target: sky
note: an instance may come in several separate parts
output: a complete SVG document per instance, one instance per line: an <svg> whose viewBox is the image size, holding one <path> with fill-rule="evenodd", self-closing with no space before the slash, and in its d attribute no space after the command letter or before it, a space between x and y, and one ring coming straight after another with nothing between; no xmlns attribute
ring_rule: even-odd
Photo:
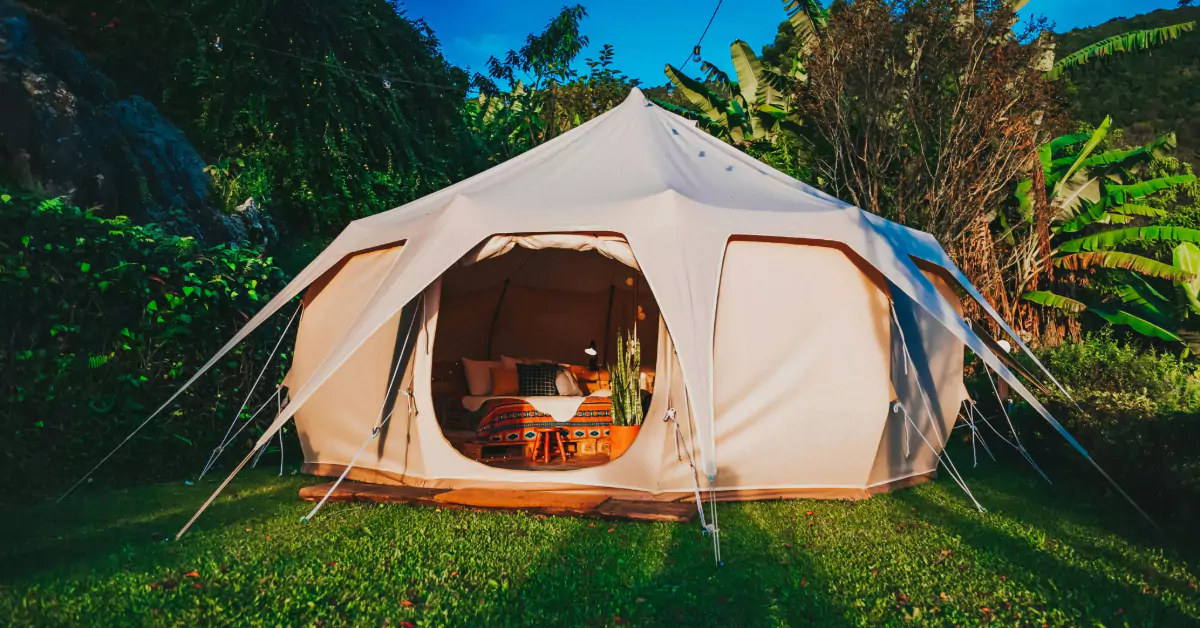
<svg viewBox="0 0 1200 628"><path fill-rule="evenodd" d="M522 0L503 2L492 0L402 0L402 7L408 17L424 19L434 31L449 62L482 73L488 56L502 57L507 50L519 48L527 34L541 31L565 4L583 3L589 13L580 26L591 42L579 57L579 70L586 70L583 59L596 56L603 43L614 45L616 67L649 87L666 83L663 68L667 62L679 67L688 57L717 6L717 0ZM781 0L724 0L702 43L702 57L732 74L728 45L740 38L757 50L774 39L778 24L786 17ZM1163 8L1175 8L1178 0L1032 0L1022 11L1022 15L1041 14L1053 21L1056 32L1099 24L1116 17L1126 17ZM699 65L691 61L684 70L691 75L698 75Z"/></svg>

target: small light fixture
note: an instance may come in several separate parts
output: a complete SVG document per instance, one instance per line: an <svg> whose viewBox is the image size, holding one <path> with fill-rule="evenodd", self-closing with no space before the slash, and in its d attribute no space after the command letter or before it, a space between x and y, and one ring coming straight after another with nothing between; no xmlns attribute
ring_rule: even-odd
<svg viewBox="0 0 1200 628"><path fill-rule="evenodd" d="M597 360L598 353L595 340L592 340L584 352L589 356L588 367L589 370L594 371L598 370L598 358Z"/></svg>

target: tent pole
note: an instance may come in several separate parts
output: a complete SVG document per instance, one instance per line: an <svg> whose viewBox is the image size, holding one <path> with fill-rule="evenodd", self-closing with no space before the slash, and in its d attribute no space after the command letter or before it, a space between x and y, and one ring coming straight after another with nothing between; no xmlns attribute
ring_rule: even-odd
<svg viewBox="0 0 1200 628"><path fill-rule="evenodd" d="M610 283L610 290L606 312L606 316L602 342L603 350L601 359L606 362L609 354L607 353L611 326L612 311L614 303L615 286Z"/></svg>
<svg viewBox="0 0 1200 628"><path fill-rule="evenodd" d="M494 311L489 330L486 359L492 359L492 351L494 332L501 311L501 307L504 301L509 284L509 280L507 277L504 281L501 292Z"/></svg>
<svg viewBox="0 0 1200 628"><path fill-rule="evenodd" d="M260 447L255 446L221 484L177 534L175 538L176 542L180 539L207 508L230 482L251 459Z"/></svg>

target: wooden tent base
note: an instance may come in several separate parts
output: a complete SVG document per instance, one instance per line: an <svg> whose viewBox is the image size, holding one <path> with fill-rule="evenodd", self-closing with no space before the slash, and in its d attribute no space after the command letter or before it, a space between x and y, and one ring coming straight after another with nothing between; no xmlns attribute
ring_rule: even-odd
<svg viewBox="0 0 1200 628"><path fill-rule="evenodd" d="M686 522L694 518L697 513L694 503L616 499L609 496L560 491L536 491L485 489L461 489L453 490L390 485L344 482L329 496L329 501L389 503L401 503L448 508L470 508L505 511L523 511L549 515L597 517L601 518L640 521ZM306 501L318 501L329 491L332 483L301 488L299 496Z"/></svg>

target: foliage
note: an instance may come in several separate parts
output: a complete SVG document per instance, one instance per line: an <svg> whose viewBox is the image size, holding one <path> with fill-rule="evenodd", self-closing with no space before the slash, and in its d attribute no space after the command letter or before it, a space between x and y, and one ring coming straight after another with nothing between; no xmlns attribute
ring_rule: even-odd
<svg viewBox="0 0 1200 628"><path fill-rule="evenodd" d="M1151 204L1157 194L1197 181L1191 174L1145 177L1149 165L1175 147L1174 135L1166 135L1139 147L1120 147L1107 142L1111 121L1107 117L1097 129L1061 136L1039 148L1042 210L1032 201L1034 179L1028 179L1018 184L1014 215L998 214L1017 289L1025 300L1073 312L1086 310L1114 324L1127 326L1135 332L1163 340L1179 342L1190 309L1163 296L1146 278L1177 282L1183 290L1197 279L1195 272L1142 254L1152 244L1200 243L1200 230L1185 227L1147 224L1171 213ZM1048 263L1061 270L1062 276L1056 278ZM1066 287L1070 295L1055 294L1053 290ZM1099 291L1089 288L1092 279L1098 279Z"/></svg>
<svg viewBox="0 0 1200 628"><path fill-rule="evenodd" d="M611 44L604 44L597 59L587 58L588 74L561 84L556 83L537 91L516 80L507 92L501 91L492 84L483 82L479 97L466 101L464 109L467 125L491 162L499 163L539 145L554 136L599 116L623 101L638 83L613 67L615 52Z"/></svg>
<svg viewBox="0 0 1200 628"><path fill-rule="evenodd" d="M613 425L620 426L640 426L644 420L640 388L640 345L635 332L617 333L617 363L608 365L612 395Z"/></svg>
<svg viewBox="0 0 1200 628"><path fill-rule="evenodd" d="M165 236L154 228L133 225L123 217L105 219L53 199L43 199L0 189L0 318L5 334L0 349L4 401L0 416L6 438L1 500L20 500L61 491L94 465L211 356L284 282L270 258L253 249L222 246L201 250L188 238ZM252 336L117 454L95 478L102 483L118 476L124 482L170 477L196 471L241 402L279 334L281 323ZM249 408L269 398L286 365L285 355L276 361Z"/></svg>
<svg viewBox="0 0 1200 628"><path fill-rule="evenodd" d="M1179 41L1152 50L1145 54L1108 56L1091 65L1069 73L1067 77L1072 115L1079 120L1099 120L1109 114L1124 124L1128 142L1136 144L1146 143L1154 137L1170 132L1178 133L1180 158L1200 167L1200 84L1195 78L1200 74L1200 56L1195 53L1200 35L1194 32L1182 36ZM1066 51L1080 49L1097 40L1103 40L1126 32L1153 29L1200 20L1200 6L1171 10L1160 10L1128 18L1118 18L1094 27L1074 30L1056 36L1058 49Z"/></svg>
<svg viewBox="0 0 1200 628"><path fill-rule="evenodd" d="M1200 438L1200 371L1195 364L1168 353L1142 348L1118 340L1110 329L1088 335L1081 341L1040 349L1039 358L1072 395L1073 402L1056 392L1046 403L1051 412L1091 453L1096 461L1144 507L1160 515L1174 515L1184 520L1200 513L1200 454L1193 444ZM1082 467L1082 461L1068 453L1059 436L1023 402L1014 408L1014 420L1038 462L1061 470L1052 479ZM994 398L986 383L980 399Z"/></svg>
<svg viewBox="0 0 1200 628"><path fill-rule="evenodd" d="M393 504L331 503L310 523L297 522L312 506L296 498L297 491L315 480L254 472L241 476L180 543L167 542L215 485L209 479L197 486L163 485L85 495L66 503L13 510L0 523L6 541L0 548L0 613L15 625L78 625L132 618L154 625L425 625L660 626L698 623L723 626L816 624L823 626L962 625L1190 625L1200 620L1196 565L1181 532L1156 533L1110 500L1095 501L1064 478L1050 486L1008 459L996 464L980 459L980 470L963 469L968 483L989 511L979 515L950 481L941 481L861 501L794 500L719 504L724 567L713 567L711 544L697 524L637 523Z"/></svg>
<svg viewBox="0 0 1200 628"><path fill-rule="evenodd" d="M334 233L351 220L384 210L429 193L477 169L477 161L458 110L470 84L466 74L444 61L432 32L422 23L407 19L385 0L299 1L186 0L167 2L132 0L32 0L69 29L73 43L96 58L101 68L125 91L144 94L183 129L212 167L214 185L230 209L250 196L269 204L277 223L299 236Z"/></svg>
<svg viewBox="0 0 1200 628"><path fill-rule="evenodd" d="M488 61L490 78L477 75L474 80L481 94L466 103L464 113L468 126L491 162L498 163L531 149L607 111L621 102L638 83L613 67L615 53L610 43L603 46L597 59L587 58L588 74L581 78L571 65L588 43L588 38L581 33L580 22L587 12L581 5L563 8L541 34L529 34L521 50L510 50L503 61L493 56ZM501 90L491 79L503 81L508 91Z"/></svg>
<svg viewBox="0 0 1200 628"><path fill-rule="evenodd" d="M811 167L827 191L865 210L933 234L1002 314L1009 314L988 226L1028 167L1037 147L1049 138L1061 112L1056 87L1043 81L1036 64L1046 51L1040 37L1042 22L1026 23L1016 36L1010 30L1017 21L1010 4L1000 0L966 3L950 0L911 3L904 0L865 0L835 8L808 63L809 82L797 91L810 138L815 142Z"/></svg>
<svg viewBox="0 0 1200 628"><path fill-rule="evenodd" d="M1172 41L1194 30L1196 22L1192 21L1155 28L1125 32L1094 43L1056 60L1053 66L1045 75L1048 80L1057 80L1070 71L1085 65L1094 60L1130 52L1145 51Z"/></svg>
<svg viewBox="0 0 1200 628"><path fill-rule="evenodd" d="M788 24L792 31L790 56L786 67L769 63L759 58L745 41L735 40L729 48L737 78L736 82L711 62L703 62L700 67L705 76L704 81L692 78L670 64L666 65L664 72L676 91L685 97L695 109L686 109L669 102L657 103L669 110L699 121L702 128L721 138L734 143L774 140L784 131L797 132L799 123L793 95L796 85L807 80L804 61L819 41L818 34L827 22L828 14L818 3L807 0L783 0L789 17Z"/></svg>

